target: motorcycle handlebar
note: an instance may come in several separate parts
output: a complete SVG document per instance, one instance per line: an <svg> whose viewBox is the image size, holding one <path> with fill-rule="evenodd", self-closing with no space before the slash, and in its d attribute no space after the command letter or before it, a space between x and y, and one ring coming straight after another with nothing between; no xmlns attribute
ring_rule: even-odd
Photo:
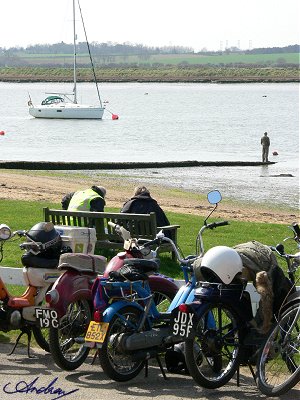
<svg viewBox="0 0 300 400"><path fill-rule="evenodd" d="M296 234L299 239L300 237L300 229L298 224L297 223L293 223L292 225L293 229Z"/></svg>
<svg viewBox="0 0 300 400"><path fill-rule="evenodd" d="M18 230L13 232L11 237L13 237L17 235L20 237L25 236L26 236L26 232L28 231L25 230Z"/></svg>
<svg viewBox="0 0 300 400"><path fill-rule="evenodd" d="M217 227L229 225L229 222L227 221L222 221L218 222L214 222L207 225L205 226L209 229L213 229Z"/></svg>
<svg viewBox="0 0 300 400"><path fill-rule="evenodd" d="M287 258L291 259L295 258L299 258L299 255L295 254L289 254L285 253L283 245L277 245L276 247L274 246L269 246L271 250L275 252L280 256L283 258L287 259Z"/></svg>
<svg viewBox="0 0 300 400"><path fill-rule="evenodd" d="M143 247L149 247L153 245L159 245L161 241L161 239L160 238L156 238L156 239L149 241L145 242L143 245Z"/></svg>
<svg viewBox="0 0 300 400"><path fill-rule="evenodd" d="M39 252L43 249L43 245L41 243L31 242L25 242L19 245L22 250L31 250L35 252Z"/></svg>

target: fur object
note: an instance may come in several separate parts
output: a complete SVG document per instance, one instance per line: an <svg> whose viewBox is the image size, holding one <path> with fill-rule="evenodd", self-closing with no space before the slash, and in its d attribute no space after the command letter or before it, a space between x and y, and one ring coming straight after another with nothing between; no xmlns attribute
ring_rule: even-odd
<svg viewBox="0 0 300 400"><path fill-rule="evenodd" d="M262 325L259 329L261 333L266 334L270 329L272 324L273 308L273 302L274 296L272 287L272 283L265 271L262 271L256 274L256 291L260 294L261 298L261 307L258 312L260 312L262 317Z"/></svg>

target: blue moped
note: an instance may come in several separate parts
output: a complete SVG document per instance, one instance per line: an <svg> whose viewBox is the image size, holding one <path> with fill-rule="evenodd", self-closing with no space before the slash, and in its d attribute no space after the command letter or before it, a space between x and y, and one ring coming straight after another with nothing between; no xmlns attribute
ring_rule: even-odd
<svg viewBox="0 0 300 400"><path fill-rule="evenodd" d="M195 261L201 259L204 253L202 234L205 230L227 225L227 221L207 223L208 218L216 208L221 199L220 191L213 191L208 194L208 201L215 206L206 219L197 236L197 254L185 257L181 256L176 246L172 240L164 236L163 232L159 232L156 238L143 246L158 246L165 241L171 244L179 262L184 275L185 285L181 286L175 297L166 311L159 311L154 303L148 282L149 274L157 272L159 268L157 260L133 259L128 259L125 264L120 270L111 272L109 279L98 278L93 287L94 301L94 320L90 322L88 330L85 336L86 345L95 346L99 349L100 364L104 372L111 378L117 381L128 381L138 375L150 358L156 358L164 375L159 356L174 345L183 341L192 334L195 322L186 311L187 304L192 302L194 298L194 290L198 284L194 268ZM218 359L212 357L211 361L216 369L220 368ZM207 324L214 327L214 320L208 317Z"/></svg>

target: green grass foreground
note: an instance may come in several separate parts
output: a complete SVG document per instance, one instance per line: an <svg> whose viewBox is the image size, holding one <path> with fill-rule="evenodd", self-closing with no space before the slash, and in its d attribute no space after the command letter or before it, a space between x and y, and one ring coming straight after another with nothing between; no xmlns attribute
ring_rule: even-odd
<svg viewBox="0 0 300 400"><path fill-rule="evenodd" d="M229 220L229 225L212 230L208 230L204 232L204 242L205 250L217 245L233 246L237 244L252 240L256 240L268 245L275 245L283 241L284 237L291 236L292 231L287 228L294 221L287 221L287 225L268 223L259 223ZM29 229L34 225L43 220L43 214L42 209L46 206L59 209L60 204L25 201L16 201L0 200L0 224L5 222L12 230L25 229ZM203 216L190 215L167 212L167 215L172 224L176 224L180 225L178 232L178 244L184 255L195 254L196 235L203 224L204 218ZM2 266L17 267L21 267L21 259L22 252L18 245L25 239L19 239L15 239L4 243ZM177 263L173 262L169 256L165 255L161 257L161 272L178 279L182 279L182 273ZM287 252L295 253L297 249L294 241L291 240L284 243ZM210 222L215 221L221 221L218 217L218 211L216 211L209 220ZM111 211L118 212L118 209L107 208L106 211ZM223 203L219 203L220 210ZM280 264L285 267L284 261ZM114 254L110 252L110 257Z"/></svg>

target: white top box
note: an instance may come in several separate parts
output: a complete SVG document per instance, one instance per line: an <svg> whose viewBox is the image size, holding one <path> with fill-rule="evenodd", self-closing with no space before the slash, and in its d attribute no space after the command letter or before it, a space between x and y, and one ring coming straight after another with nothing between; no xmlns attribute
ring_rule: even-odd
<svg viewBox="0 0 300 400"><path fill-rule="evenodd" d="M72 250L72 252L77 253L94 254L95 246L97 238L96 237L96 232L95 228L79 227L56 225L55 224L55 228L59 233L62 239L64 246L69 246Z"/></svg>

